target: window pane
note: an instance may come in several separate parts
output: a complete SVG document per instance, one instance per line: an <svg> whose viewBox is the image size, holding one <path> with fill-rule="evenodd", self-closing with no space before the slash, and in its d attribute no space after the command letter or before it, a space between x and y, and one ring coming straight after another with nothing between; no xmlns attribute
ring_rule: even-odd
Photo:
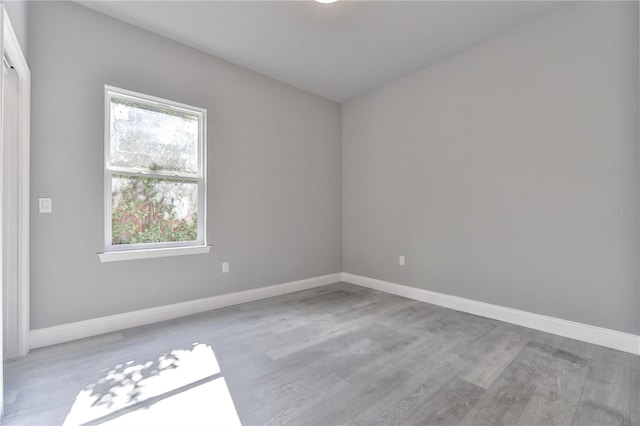
<svg viewBox="0 0 640 426"><path fill-rule="evenodd" d="M140 103L132 100L113 97L111 101L110 146L110 164L113 166L156 171L157 170L181 172L194 174L198 172L198 116L169 109Z"/></svg>
<svg viewBox="0 0 640 426"><path fill-rule="evenodd" d="M145 177L134 177L115 175L112 178L112 245L185 241L197 241L197 222L198 186L197 182Z"/></svg>

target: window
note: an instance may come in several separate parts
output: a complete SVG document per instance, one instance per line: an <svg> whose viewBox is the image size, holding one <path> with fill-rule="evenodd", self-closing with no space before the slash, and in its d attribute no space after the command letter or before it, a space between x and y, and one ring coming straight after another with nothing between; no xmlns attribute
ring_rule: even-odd
<svg viewBox="0 0 640 426"><path fill-rule="evenodd" d="M205 134L206 110L112 87L105 86L106 115L105 130L105 253L113 252L205 246Z"/></svg>

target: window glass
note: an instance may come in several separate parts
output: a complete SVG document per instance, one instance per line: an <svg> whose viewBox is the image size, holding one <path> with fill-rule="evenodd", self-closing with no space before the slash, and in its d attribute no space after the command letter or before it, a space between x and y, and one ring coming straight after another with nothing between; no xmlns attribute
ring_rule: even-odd
<svg viewBox="0 0 640 426"><path fill-rule="evenodd" d="M199 245L205 245L204 230L205 182L204 165L204 134L206 111L169 101L106 86L105 90L107 113L106 121L105 218L106 222L105 239L105 250L124 250Z"/></svg>

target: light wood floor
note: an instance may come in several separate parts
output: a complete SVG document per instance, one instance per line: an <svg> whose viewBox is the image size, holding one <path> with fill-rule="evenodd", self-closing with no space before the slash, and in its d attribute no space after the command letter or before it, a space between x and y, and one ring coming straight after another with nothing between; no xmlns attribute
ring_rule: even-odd
<svg viewBox="0 0 640 426"><path fill-rule="evenodd" d="M5 364L5 424L177 424L218 423L320 425L420 424L473 425L516 424L577 425L640 424L640 357L343 283L232 307L180 319L33 351L28 357Z"/></svg>

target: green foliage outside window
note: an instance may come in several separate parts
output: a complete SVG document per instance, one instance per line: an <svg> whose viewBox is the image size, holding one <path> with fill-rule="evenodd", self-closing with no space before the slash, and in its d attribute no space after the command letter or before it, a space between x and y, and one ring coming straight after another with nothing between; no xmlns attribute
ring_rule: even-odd
<svg viewBox="0 0 640 426"><path fill-rule="evenodd" d="M130 244L187 241L195 241L197 237L197 219L195 211L185 218L180 218L176 213L176 204L174 199L167 195L159 193L158 185L162 180L157 178L117 176L124 183L112 192L113 201L112 216L112 244ZM184 184L188 186L191 182L171 181L179 184Z"/></svg>

